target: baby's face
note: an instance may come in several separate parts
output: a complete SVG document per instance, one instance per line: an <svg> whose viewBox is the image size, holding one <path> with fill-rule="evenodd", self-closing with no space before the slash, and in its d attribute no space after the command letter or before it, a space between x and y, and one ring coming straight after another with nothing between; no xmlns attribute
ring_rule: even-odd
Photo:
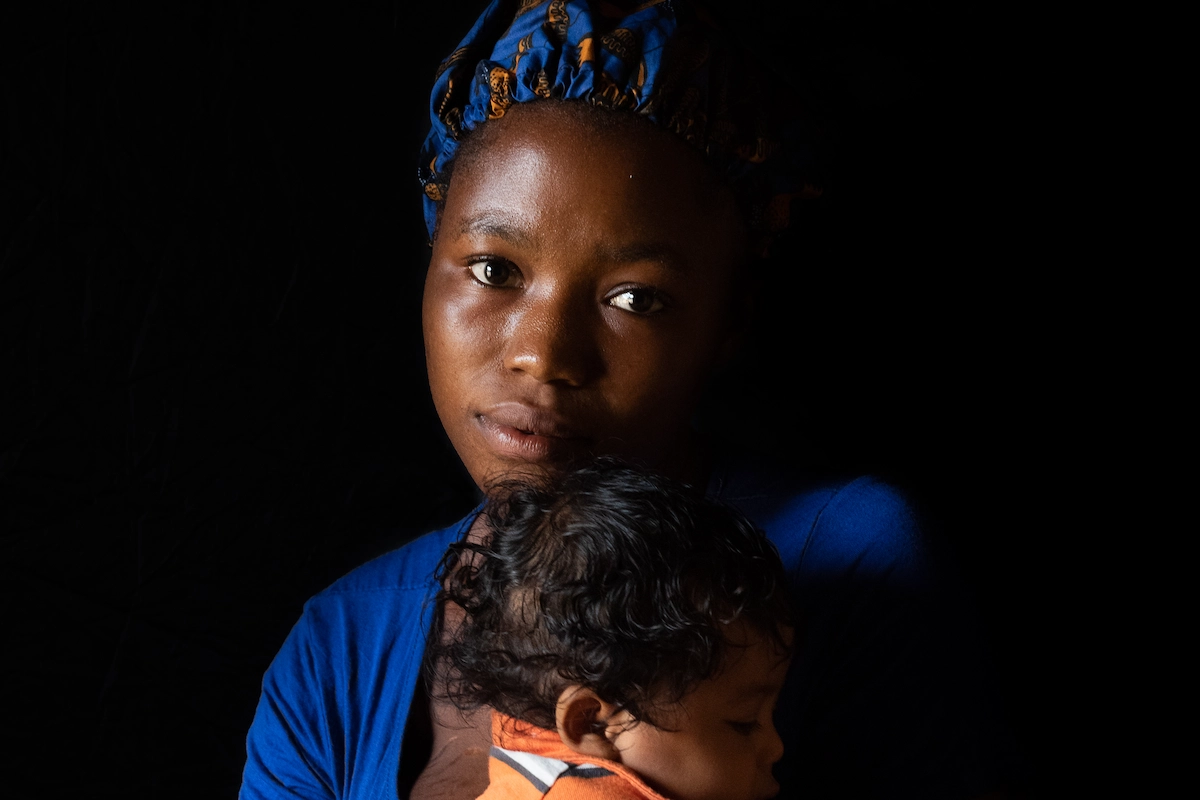
<svg viewBox="0 0 1200 800"><path fill-rule="evenodd" d="M783 744L773 724L772 713L783 685L789 661L771 641L751 634L748 648L730 647L729 664L715 677L698 685L676 706L663 710L656 719L663 727L639 723L618 734L613 741L622 763L642 776L648 784L673 800L765 800L776 795L780 789L771 772L772 765L783 756Z"/></svg>

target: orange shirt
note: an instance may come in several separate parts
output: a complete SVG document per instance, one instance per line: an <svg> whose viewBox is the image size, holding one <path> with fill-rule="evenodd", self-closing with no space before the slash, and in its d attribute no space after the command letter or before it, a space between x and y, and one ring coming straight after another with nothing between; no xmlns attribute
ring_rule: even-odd
<svg viewBox="0 0 1200 800"><path fill-rule="evenodd" d="M545 729L493 712L493 741L489 761L489 787L478 800L534 800L545 797L551 800L668 800L644 783L635 773L616 762L583 756L566 746L555 731Z"/></svg>

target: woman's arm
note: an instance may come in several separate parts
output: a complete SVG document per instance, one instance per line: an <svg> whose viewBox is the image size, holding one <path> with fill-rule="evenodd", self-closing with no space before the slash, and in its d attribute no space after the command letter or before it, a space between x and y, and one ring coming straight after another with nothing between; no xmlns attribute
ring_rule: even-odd
<svg viewBox="0 0 1200 800"><path fill-rule="evenodd" d="M325 695L315 666L326 661L316 650L306 616L302 618L293 629L263 679L263 687L255 717L247 736L247 758L239 799L244 800L263 800L285 798L308 800L331 800L338 796L331 767L331 743L322 705Z"/></svg>

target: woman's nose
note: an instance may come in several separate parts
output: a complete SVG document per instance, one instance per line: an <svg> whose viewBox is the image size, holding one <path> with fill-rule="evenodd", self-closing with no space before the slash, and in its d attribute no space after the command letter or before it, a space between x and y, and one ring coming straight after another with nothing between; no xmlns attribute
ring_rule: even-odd
<svg viewBox="0 0 1200 800"><path fill-rule="evenodd" d="M583 304L552 298L539 302L532 302L510 320L504 359L506 369L524 373L542 383L559 383L571 386L582 386L598 374L601 362L594 317Z"/></svg>

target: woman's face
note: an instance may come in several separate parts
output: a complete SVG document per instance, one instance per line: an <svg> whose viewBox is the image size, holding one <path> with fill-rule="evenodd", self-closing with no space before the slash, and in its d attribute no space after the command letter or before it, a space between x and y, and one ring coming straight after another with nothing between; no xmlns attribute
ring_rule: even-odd
<svg viewBox="0 0 1200 800"><path fill-rule="evenodd" d="M599 131L548 104L515 107L493 125L477 152L456 165L434 245L423 300L425 348L433 400L450 439L479 486L523 470L554 471L577 458L604 452L637 459L666 472L695 480L698 465L690 447L690 419L711 370L732 349L734 308L746 293L735 275L742 238L731 200L716 191L698 156L665 133L633 127Z"/></svg>

